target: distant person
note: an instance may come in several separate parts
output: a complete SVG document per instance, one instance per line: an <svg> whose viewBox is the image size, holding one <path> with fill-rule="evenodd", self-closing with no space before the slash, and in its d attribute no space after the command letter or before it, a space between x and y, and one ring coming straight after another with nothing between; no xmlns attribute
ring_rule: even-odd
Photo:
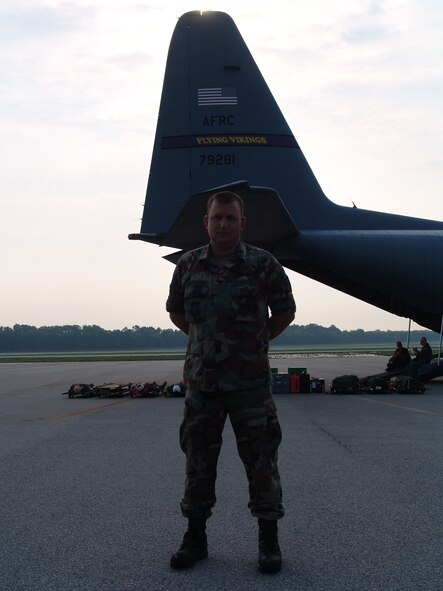
<svg viewBox="0 0 443 591"><path fill-rule="evenodd" d="M243 214L243 200L236 194L225 190L213 195L208 202L204 223L209 235L209 244L184 254L179 261L173 275L166 307L174 324L189 336L183 375L187 388L183 421L180 430L181 446L186 455L186 473L184 497L181 502L182 513L188 520L188 527L179 550L171 557L170 564L173 569L188 568L207 556L206 521L210 516L216 501L215 488L218 461L225 421L228 414L236 437L238 452L244 464L249 484L249 507L259 526L259 544L258 567L262 572L274 573L280 571L282 559L278 541L277 520L283 517L282 492L277 463L277 452L281 439L281 430L272 396L268 355L269 340L280 334L294 318L295 305L289 280L279 262L270 253L241 242L241 233L247 221Z"/></svg>
<svg viewBox="0 0 443 591"><path fill-rule="evenodd" d="M423 335L420 339L421 350L414 346L413 350L415 354L415 359L412 360L409 366L409 375L416 377L418 374L420 367L426 364L431 362L432 356L432 350L427 340Z"/></svg>
<svg viewBox="0 0 443 591"><path fill-rule="evenodd" d="M389 372L397 369L407 367L411 361L411 358L408 349L404 347L399 340L396 344L396 348L394 354L389 360L385 371Z"/></svg>

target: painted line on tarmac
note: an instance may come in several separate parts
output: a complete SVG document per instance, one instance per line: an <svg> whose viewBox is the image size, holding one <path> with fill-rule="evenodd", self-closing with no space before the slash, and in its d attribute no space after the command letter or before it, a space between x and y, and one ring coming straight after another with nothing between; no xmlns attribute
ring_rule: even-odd
<svg viewBox="0 0 443 591"><path fill-rule="evenodd" d="M438 416L443 416L443 413L410 407L403 406L398 404L390 403L379 400L370 399L363 396L355 397L359 399L378 404L384 405L390 407L397 408L414 412L431 415Z"/></svg>
<svg viewBox="0 0 443 591"><path fill-rule="evenodd" d="M51 423L73 417L80 416L95 412L112 407L131 402L135 399L132 398L127 399L116 402L99 405L94 407L90 407L90 408L53 417L46 418L47 422Z"/></svg>

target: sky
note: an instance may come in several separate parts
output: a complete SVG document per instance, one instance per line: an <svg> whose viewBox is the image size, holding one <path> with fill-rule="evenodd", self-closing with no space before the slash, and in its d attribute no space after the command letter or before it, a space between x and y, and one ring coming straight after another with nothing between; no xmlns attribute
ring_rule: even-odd
<svg viewBox="0 0 443 591"><path fill-rule="evenodd" d="M168 47L178 17L191 10L220 10L231 15L253 55L325 194L336 204L443 220L443 3L439 0L337 0L209 1L199 5L185 1L127 0L3 0L0 9L0 264L3 281L0 298L0 326L33 325L95 324L110 329L138 326L173 327L164 308L173 266L162 258L172 250L127 239L127 234L139 232ZM407 330L409 320L392 315L288 270L297 304L296 324L334 325L343 330Z"/></svg>

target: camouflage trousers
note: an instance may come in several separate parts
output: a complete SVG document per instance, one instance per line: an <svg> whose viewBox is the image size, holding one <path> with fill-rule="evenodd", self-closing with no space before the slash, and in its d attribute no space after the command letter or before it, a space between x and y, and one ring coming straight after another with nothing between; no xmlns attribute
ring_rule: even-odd
<svg viewBox="0 0 443 591"><path fill-rule="evenodd" d="M199 391L186 393L184 417L180 430L180 445L186 456L186 468L185 491L181 506L183 515L188 518L208 518L216 501L215 488L217 472L217 463L222 444L222 434L226 418L228 414L235 434L238 452L245 467L249 485L249 507L253 516L263 519L273 520L283 517L282 492L277 464L278 448L281 441L281 430L276 413L276 408L269 388L216 393Z"/></svg>

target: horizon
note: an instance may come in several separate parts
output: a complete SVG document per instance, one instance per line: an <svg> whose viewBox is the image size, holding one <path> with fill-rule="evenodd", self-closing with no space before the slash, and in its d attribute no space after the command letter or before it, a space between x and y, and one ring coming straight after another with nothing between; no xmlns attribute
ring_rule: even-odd
<svg viewBox="0 0 443 591"><path fill-rule="evenodd" d="M107 331L119 331L128 330L149 328L163 331L172 330L176 332L183 332L175 326L163 328L158 326L150 325L138 325L109 328L95 323L89 324L82 324L70 323L47 325L39 325L16 322L11 326L0 325L0 330L5 328L14 329L15 326L24 326L37 329L46 328L78 327L82 329L86 327L95 327ZM369 332L392 332L396 333L403 332L408 333L408 329L399 328L397 329L384 329L378 328L368 329L364 329L360 327L354 328L341 328L334 324L327 326L313 322L305 324L300 324L294 321L284 330L282 334L291 327L297 327L306 328L311 326L326 329L326 330L335 329L341 332L354 332L358 331ZM415 327L411 326L410 333L428 332L439 336L440 333L420 326L415 323Z"/></svg>

